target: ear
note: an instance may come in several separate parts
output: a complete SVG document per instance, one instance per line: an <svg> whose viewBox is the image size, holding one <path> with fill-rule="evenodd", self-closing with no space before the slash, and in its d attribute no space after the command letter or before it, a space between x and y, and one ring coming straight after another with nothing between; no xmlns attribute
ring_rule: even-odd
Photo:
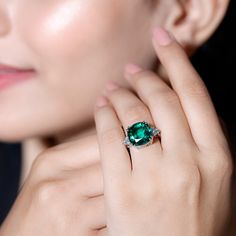
<svg viewBox="0 0 236 236"><path fill-rule="evenodd" d="M224 17L229 4L229 0L174 0L172 5L164 26L171 32L174 34L177 39L182 45L189 53L202 44L212 35L217 28Z"/></svg>

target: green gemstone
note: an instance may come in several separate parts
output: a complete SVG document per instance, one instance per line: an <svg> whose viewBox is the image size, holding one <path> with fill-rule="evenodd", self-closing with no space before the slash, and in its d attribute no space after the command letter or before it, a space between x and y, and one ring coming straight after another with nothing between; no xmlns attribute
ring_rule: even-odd
<svg viewBox="0 0 236 236"><path fill-rule="evenodd" d="M130 143L135 146L140 146L144 145L148 143L152 140L153 135L152 134L152 128L145 122L137 122L128 128L127 133Z"/></svg>

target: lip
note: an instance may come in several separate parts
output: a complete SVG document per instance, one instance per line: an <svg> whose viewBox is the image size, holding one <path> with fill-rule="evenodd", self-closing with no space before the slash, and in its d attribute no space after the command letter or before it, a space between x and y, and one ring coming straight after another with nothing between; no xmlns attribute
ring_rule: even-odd
<svg viewBox="0 0 236 236"><path fill-rule="evenodd" d="M12 70L17 70L22 71L32 69L34 68L26 68L15 66L8 65L6 64L0 63L0 70L4 69L2 70L6 69L7 71L7 69Z"/></svg>
<svg viewBox="0 0 236 236"><path fill-rule="evenodd" d="M8 65L0 64L0 91L10 86L10 85L14 85L17 83L25 81L31 79L36 72L33 68L25 68L13 67Z"/></svg>

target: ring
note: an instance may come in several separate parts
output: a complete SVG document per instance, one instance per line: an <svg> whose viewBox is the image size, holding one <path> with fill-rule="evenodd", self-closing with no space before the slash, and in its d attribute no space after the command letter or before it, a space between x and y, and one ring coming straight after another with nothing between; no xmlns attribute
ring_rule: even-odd
<svg viewBox="0 0 236 236"><path fill-rule="evenodd" d="M153 127L146 122L144 121L140 122L135 123L127 128L126 131L127 131L127 135L124 140L123 143L124 144L129 148L131 147L135 147L139 149L147 146L153 143L153 140L155 136L159 136L161 132L160 130L154 127Z"/></svg>

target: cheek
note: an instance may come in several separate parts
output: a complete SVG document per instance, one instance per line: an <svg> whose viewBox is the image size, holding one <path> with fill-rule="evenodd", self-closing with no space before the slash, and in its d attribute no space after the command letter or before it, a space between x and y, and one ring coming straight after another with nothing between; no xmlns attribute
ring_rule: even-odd
<svg viewBox="0 0 236 236"><path fill-rule="evenodd" d="M35 11L31 9L31 14L23 21L21 20L20 30L28 44L39 55L45 55L46 53L47 58L59 56L73 55L75 52L81 55L89 48L100 45L100 46L112 35L119 25L119 20L122 12L114 1L100 0L101 1L93 0L80 1L78 0L59 2L52 4L41 4Z"/></svg>

